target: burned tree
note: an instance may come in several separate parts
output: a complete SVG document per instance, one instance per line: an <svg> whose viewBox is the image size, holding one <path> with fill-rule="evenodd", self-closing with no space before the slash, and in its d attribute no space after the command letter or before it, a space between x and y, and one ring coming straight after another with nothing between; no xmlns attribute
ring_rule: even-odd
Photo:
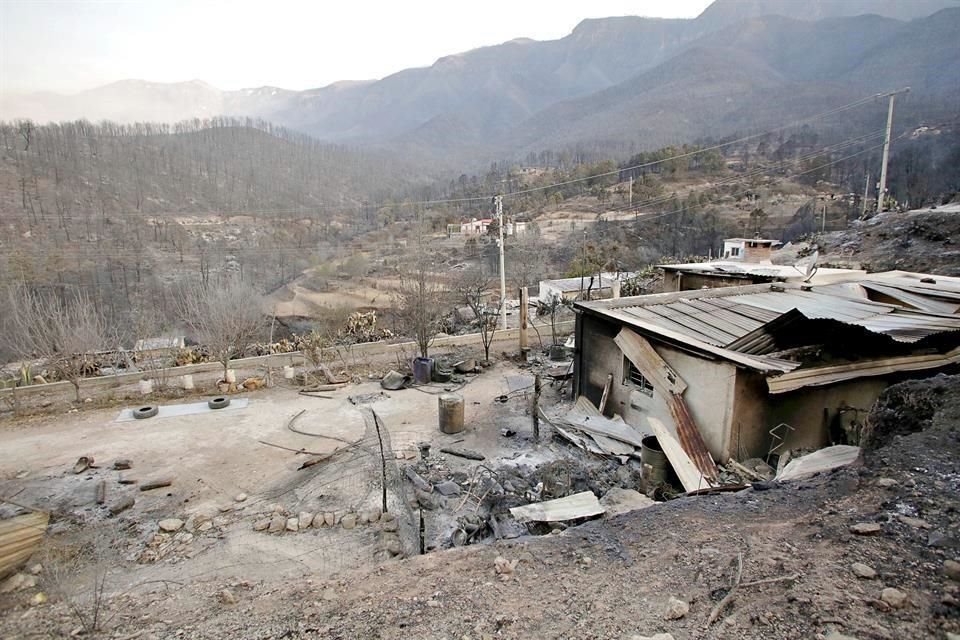
<svg viewBox="0 0 960 640"><path fill-rule="evenodd" d="M264 316L260 303L260 294L249 285L238 280L228 280L224 284L204 286L198 282L181 289L177 303L177 315L195 339L209 350L210 354L223 365L223 377L226 381L230 360L242 356L246 347L257 338L264 324Z"/></svg>
<svg viewBox="0 0 960 640"><path fill-rule="evenodd" d="M422 358L427 358L429 349L440 329L446 290L433 271L433 264L426 242L425 231L421 223L416 230L415 245L409 258L400 270L400 286L396 298L396 312L404 331L413 337Z"/></svg>
<svg viewBox="0 0 960 640"><path fill-rule="evenodd" d="M74 387L76 401L80 402L80 381L97 370L97 355L107 349L108 333L104 317L90 297L80 290L61 293L40 293L21 286L10 290L8 299L7 322L10 328L8 336L10 346L22 361L40 360L55 379L69 381Z"/></svg>
<svg viewBox="0 0 960 640"><path fill-rule="evenodd" d="M470 309L478 326L484 350L484 360L489 361L489 353L504 300L500 300L496 306L491 305L486 302L487 293L492 283L492 278L481 268L465 271L456 281L453 287L458 303L463 303Z"/></svg>

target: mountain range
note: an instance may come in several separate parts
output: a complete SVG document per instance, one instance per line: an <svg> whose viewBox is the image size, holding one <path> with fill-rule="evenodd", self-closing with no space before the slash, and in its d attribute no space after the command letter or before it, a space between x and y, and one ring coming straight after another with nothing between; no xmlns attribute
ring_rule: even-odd
<svg viewBox="0 0 960 640"><path fill-rule="evenodd" d="M476 163L549 149L577 148L625 154L641 148L727 135L815 113L870 94L911 86L908 114L914 119L956 115L960 95L960 0L717 0L695 19L659 19L624 17L584 20L567 37L551 41L516 40L441 58L429 67L404 70L377 81L341 82L317 89L293 91L270 87L223 92L201 81L167 84L128 80L69 96L38 94L0 97L0 118L30 117L39 121L85 118L129 121L169 121L222 115L260 117L325 141L400 151L412 158L436 163Z"/></svg>

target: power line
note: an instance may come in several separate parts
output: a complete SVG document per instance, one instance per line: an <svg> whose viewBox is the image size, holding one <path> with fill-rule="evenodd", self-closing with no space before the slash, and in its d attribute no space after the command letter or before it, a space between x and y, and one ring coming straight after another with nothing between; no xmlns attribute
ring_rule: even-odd
<svg viewBox="0 0 960 640"><path fill-rule="evenodd" d="M868 96L826 111L787 123L778 127L711 146L697 149L664 158L611 171L530 188L516 190L504 193L456 198L426 199L418 201L384 202L379 204L365 203L356 203L351 205L335 204L320 204L287 209L267 209L240 211L224 211L196 213L180 212L130 212L118 215L139 215L144 217L205 215L218 216L266 215L297 214L330 209L343 211L360 210L370 207L375 208L401 208L442 204L489 202L497 195L506 198L559 187L641 169L672 161L691 157L765 136L859 107L892 94L887 93Z"/></svg>
<svg viewBox="0 0 960 640"><path fill-rule="evenodd" d="M693 190L690 194L714 190L765 175L771 171L781 169L813 159L824 154L837 152L884 135L885 127L871 132L811 151L795 158L767 164L755 168L746 173L734 175ZM171 254L195 257L206 255L219 260L231 256L235 259L251 256L304 255L305 259L310 259L313 246L278 246L276 247L210 249L202 252L194 249L179 250L175 248L167 249L163 258L168 258ZM82 246L62 248L56 255L62 258L96 260L142 258L146 265L154 260L147 250L165 251L161 248L145 246L143 250L118 250L114 247ZM616 208L597 214L631 211L638 212L642 209L672 201L676 195L671 193L634 203L631 209ZM875 145L852 155L835 160L794 175L802 175L876 149ZM685 210L686 208L658 215L668 215ZM656 219L645 215L643 220ZM895 139L900 139L907 134L902 134Z"/></svg>

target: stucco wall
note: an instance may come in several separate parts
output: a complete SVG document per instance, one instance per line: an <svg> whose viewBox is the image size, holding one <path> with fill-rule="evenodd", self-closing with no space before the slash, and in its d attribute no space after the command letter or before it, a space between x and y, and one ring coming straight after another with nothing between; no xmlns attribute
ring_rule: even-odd
<svg viewBox="0 0 960 640"><path fill-rule="evenodd" d="M868 410L890 382L882 377L860 379L823 387L812 387L782 394L768 394L766 384L762 377L752 372L740 371L738 376L733 416L730 447L732 455L739 448L739 457L766 457L771 445L770 429L782 423L790 425L794 430L784 430L786 441L779 451L796 448L818 448L830 443L829 423L843 406ZM847 412L843 419L848 420L858 417L862 422L866 413Z"/></svg>
<svg viewBox="0 0 960 640"><path fill-rule="evenodd" d="M630 383L624 383L625 372L622 352L613 340L620 329L619 325L584 316L583 345L584 370L581 380L581 393L597 405L600 399L607 375L612 373L614 377L607 409L608 414L617 413L633 426L646 433L652 432L646 419L649 415L658 419L675 432L673 419L664 398L655 392L650 397ZM689 385L684 397L712 455L720 460L729 437L729 428L737 368L727 363L700 358L660 343L653 343L657 352Z"/></svg>

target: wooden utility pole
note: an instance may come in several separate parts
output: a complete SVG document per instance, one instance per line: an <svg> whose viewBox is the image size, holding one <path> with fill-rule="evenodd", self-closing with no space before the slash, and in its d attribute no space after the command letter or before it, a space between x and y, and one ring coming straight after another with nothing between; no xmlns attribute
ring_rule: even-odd
<svg viewBox="0 0 960 640"><path fill-rule="evenodd" d="M906 88L889 94L889 103L882 158L880 178L877 195L877 213L883 212L883 203L885 199L887 174L892 127L894 108L894 102L896 95L908 93L911 88Z"/></svg>
<svg viewBox="0 0 960 640"><path fill-rule="evenodd" d="M501 318L501 328L505 331L507 327L506 312L506 295L505 272L504 235L504 224L502 202L502 196L498 195L495 198L496 213L498 218L499 238L499 264L500 278L501 300L501 308L500 312Z"/></svg>
<svg viewBox="0 0 960 640"><path fill-rule="evenodd" d="M861 205L861 219L864 219L866 217L867 205L867 201L869 193L870 173L866 172L865 181L863 197Z"/></svg>
<svg viewBox="0 0 960 640"><path fill-rule="evenodd" d="M523 286L520 290L519 298L520 302L519 319L520 319L519 340L519 345L522 355L528 351L528 294L527 287Z"/></svg>

